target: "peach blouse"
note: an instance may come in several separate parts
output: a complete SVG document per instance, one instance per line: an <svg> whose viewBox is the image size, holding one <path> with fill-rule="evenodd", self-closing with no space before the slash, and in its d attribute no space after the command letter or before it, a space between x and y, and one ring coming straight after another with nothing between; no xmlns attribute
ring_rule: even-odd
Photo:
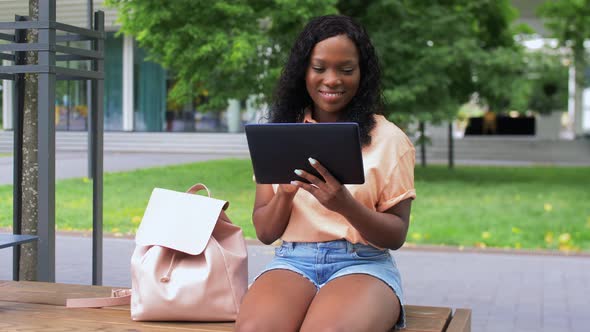
<svg viewBox="0 0 590 332"><path fill-rule="evenodd" d="M414 185L415 150L412 143L402 130L381 115L375 115L376 124L371 133L372 139L370 145L363 147L362 151L365 177L365 183L360 185L345 185L354 198L373 211L384 212L401 201L409 198L414 199L416 195ZM352 243L358 243L369 244L351 224L341 215L327 209L305 190L300 189L294 198L292 211L289 222L280 239L291 242L320 242L345 239ZM304 122L315 122L311 116L311 112L306 110ZM275 192L278 186L273 184Z"/></svg>

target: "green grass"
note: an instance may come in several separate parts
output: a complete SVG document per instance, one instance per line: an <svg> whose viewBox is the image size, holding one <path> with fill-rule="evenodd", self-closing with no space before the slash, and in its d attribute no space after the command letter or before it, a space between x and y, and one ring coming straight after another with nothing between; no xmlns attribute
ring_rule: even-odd
<svg viewBox="0 0 590 332"><path fill-rule="evenodd" d="M212 192L213 197L230 201L229 215L237 223L250 229L250 217L255 187L253 182L250 163L246 160L229 160L145 169L128 172L104 174L103 203L103 224L105 232L127 234L133 234L138 226L152 190L155 187L184 191L194 183L204 182ZM91 230L92 181L84 178L56 181L56 226L58 230ZM12 186L0 186L0 228L9 226L12 215ZM252 229L248 236L255 236Z"/></svg>
<svg viewBox="0 0 590 332"><path fill-rule="evenodd" d="M497 167L459 167L453 171L442 167L416 168L416 188L419 196L412 208L412 221L408 238L409 242L473 246L481 246L524 248L546 248L568 250L590 250L590 168L524 167L519 168Z"/></svg>
<svg viewBox="0 0 590 332"><path fill-rule="evenodd" d="M408 242L422 244L440 244L462 246L527 248L541 248L590 251L590 168L526 167L457 167L453 171L441 166L430 166L426 168L417 167L415 176L418 198L413 202ZM133 234L139 223L152 189L158 187L183 191L194 183L203 182L211 189L213 196L230 202L228 214L232 221L243 227L246 236L254 239L255 233L250 221L255 189L249 160L230 159L119 173L107 173L104 177L104 231L108 233ZM59 180L56 185L56 222L58 230L91 230L92 182L86 179ZM12 218L12 186L0 186L0 227L10 227Z"/></svg>

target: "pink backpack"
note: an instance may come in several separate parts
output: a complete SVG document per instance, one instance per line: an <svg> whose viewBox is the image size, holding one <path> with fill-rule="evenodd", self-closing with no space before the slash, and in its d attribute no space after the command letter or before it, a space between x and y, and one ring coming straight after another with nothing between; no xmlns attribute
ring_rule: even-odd
<svg viewBox="0 0 590 332"><path fill-rule="evenodd" d="M101 299L68 299L67 307L99 307L130 303L131 319L139 321L232 321L236 319L242 298L247 289L247 250L241 228L231 223L224 211L228 206L228 202L212 198L207 187L202 184L196 184L185 193L158 188L154 189L136 235L136 247L131 259L132 290L113 290L113 297ZM203 189L207 191L208 197L194 194Z"/></svg>

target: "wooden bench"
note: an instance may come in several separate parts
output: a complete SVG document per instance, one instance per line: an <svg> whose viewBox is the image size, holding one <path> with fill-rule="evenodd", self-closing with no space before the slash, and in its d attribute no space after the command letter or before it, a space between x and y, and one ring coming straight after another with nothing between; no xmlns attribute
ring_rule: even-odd
<svg viewBox="0 0 590 332"><path fill-rule="evenodd" d="M234 323L194 323L172 322L135 322L130 319L129 306L124 306L96 309L83 308L79 309L69 309L64 306L67 298L99 297L110 296L112 287L35 282L0 281L0 331L42 331L46 330L81 331L189 331L209 332L233 331ZM465 309L457 309L453 312L451 308L406 305L407 328L401 331L414 332L469 332L471 325L471 310Z"/></svg>

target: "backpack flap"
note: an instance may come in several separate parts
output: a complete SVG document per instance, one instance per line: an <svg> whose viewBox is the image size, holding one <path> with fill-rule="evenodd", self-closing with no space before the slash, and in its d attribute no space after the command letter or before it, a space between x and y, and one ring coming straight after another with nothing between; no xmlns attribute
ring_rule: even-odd
<svg viewBox="0 0 590 332"><path fill-rule="evenodd" d="M209 197L159 188L155 188L152 193L136 235L136 244L141 246L158 245L187 253L193 255L198 255L204 250L211 236L220 214L227 202Z"/></svg>

